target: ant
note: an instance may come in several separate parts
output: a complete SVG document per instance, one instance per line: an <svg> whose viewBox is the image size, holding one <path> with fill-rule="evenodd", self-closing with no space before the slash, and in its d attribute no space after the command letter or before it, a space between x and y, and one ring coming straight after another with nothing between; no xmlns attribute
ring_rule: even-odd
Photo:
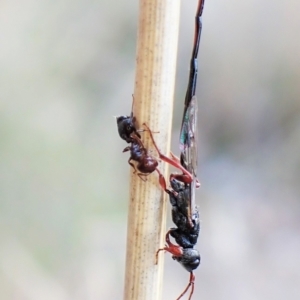
<svg viewBox="0 0 300 300"><path fill-rule="evenodd" d="M139 173L137 175L145 182L144 176L147 176L153 172L157 171L159 175L159 182L163 190L167 190L165 181L164 177L158 169L158 163L157 159L150 155L140 139L136 136L130 135L131 141L131 145L126 147L123 151L124 152L130 151L130 156L128 162L130 166L134 168L134 174L138 169ZM157 146L153 136L152 132L148 126L144 122L143 125L149 133L153 144L157 151L160 159L168 163L181 170L183 174L178 175L182 181L189 183L192 182L193 178L191 174L180 164L177 158L173 156L170 158L161 153ZM137 167L131 162L132 160L137 162Z"/></svg>
<svg viewBox="0 0 300 300"><path fill-rule="evenodd" d="M148 154L148 151L144 146L142 142L139 138L135 137L131 137L132 141L131 140L131 145L126 147L123 151L124 152L130 151L130 156L128 162L130 166L134 168L134 175L137 171L139 171L138 176L144 181L146 181L143 177L147 176L152 173L152 172L157 171L159 175L159 182L161 186L165 191L166 187L166 183L164 177L157 167L158 165L158 161L152 156ZM130 161L132 160L137 162L137 166L135 168L135 165Z"/></svg>
<svg viewBox="0 0 300 300"><path fill-rule="evenodd" d="M158 163L157 159L150 155L141 140L140 131L149 131L151 139L159 155L160 159L168 163L181 170L184 174L175 174L176 178L180 180L188 183L192 181L193 179L192 175L181 165L179 159L177 158L171 153L172 158L167 157L161 153L156 144L153 137L152 132L148 126L144 122L143 124L147 129L143 129L137 130L135 125L137 117L133 116L134 95L132 95L133 100L132 103L132 107L130 116L121 116L117 117L117 123L119 136L128 143L132 144L126 147L123 151L124 152L130 151L130 157L128 162L134 169L134 173L139 172L137 175L144 181L147 181L143 178L155 171L157 171L159 175L159 182L162 188L166 191L166 184L165 180L163 176L157 167ZM136 167L130 160L136 161L138 163Z"/></svg>

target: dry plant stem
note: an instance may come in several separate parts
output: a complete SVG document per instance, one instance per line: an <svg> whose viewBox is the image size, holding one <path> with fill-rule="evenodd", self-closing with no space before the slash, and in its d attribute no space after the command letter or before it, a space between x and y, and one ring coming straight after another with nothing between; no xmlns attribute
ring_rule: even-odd
<svg viewBox="0 0 300 300"><path fill-rule="evenodd" d="M135 87L134 94L135 98L134 109L134 114L137 118L137 127L142 128L141 124L145 122L153 131L160 131L154 137L161 151L168 154L170 147L170 138L173 104L178 38L180 0L140 0L139 21L136 67ZM165 194L159 186L157 173L155 172L148 176L147 182L143 182L138 176L131 174L131 187L129 205L127 240L126 271L125 278L124 300L157 300L161 298L163 267L163 256L160 256L159 265L155 264L155 252L164 245L163 239L165 233L166 203ZM156 155L156 151L149 139L149 135L146 131L141 135L146 148L153 150L151 154ZM166 177L166 169L165 164L160 163L159 168Z"/></svg>

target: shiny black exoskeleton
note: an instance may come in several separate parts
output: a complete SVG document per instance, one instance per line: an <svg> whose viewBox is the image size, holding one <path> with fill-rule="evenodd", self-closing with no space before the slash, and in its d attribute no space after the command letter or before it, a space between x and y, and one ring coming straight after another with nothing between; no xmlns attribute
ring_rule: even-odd
<svg viewBox="0 0 300 300"><path fill-rule="evenodd" d="M191 272L199 266L200 262L200 255L197 249L193 249L197 242L200 229L199 214L197 210L193 213L190 221L189 216L188 208L189 198L189 190L190 186L177 180L173 178L170 182L172 187L173 191L167 191L169 195L171 206L172 204L172 219L177 228L171 228L168 233L174 238L176 242L182 249L181 255L172 255L173 259L177 261L189 272Z"/></svg>
<svg viewBox="0 0 300 300"><path fill-rule="evenodd" d="M182 256L172 256L172 258L180 263L188 272L192 272L193 270L197 269L200 263L200 255L198 250L193 248L185 248L187 249L183 249L183 253Z"/></svg>
<svg viewBox="0 0 300 300"><path fill-rule="evenodd" d="M116 118L117 120L118 132L120 137L128 143L134 142L133 141L133 135L137 136L138 138L142 138L141 137L135 126L135 122L136 120L131 113L131 116L120 116Z"/></svg>
<svg viewBox="0 0 300 300"><path fill-rule="evenodd" d="M158 253L163 250L164 250L172 254L172 258L181 264L190 274L189 282L185 289L177 299L177 300L182 298L191 286L191 290L188 299L190 300L193 294L194 288L195 276L193 272L200 264L200 255L198 250L194 248L197 242L200 229L199 216L197 209L194 209L194 213L191 214L190 206L191 198L190 188L191 189L191 184L182 182L171 176L170 183L173 190L165 190L169 195L170 202L172 206L172 217L173 223L178 227L172 228L167 232L165 239L166 243L165 247L158 250L156 254L156 259L158 259ZM170 240L170 235L174 238L177 244L173 244Z"/></svg>

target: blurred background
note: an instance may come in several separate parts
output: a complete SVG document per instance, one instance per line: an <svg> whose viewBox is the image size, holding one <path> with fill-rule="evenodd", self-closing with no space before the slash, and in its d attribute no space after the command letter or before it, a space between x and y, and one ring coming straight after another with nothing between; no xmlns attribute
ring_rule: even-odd
<svg viewBox="0 0 300 300"><path fill-rule="evenodd" d="M125 259L129 167L126 154L121 153L126 144L118 137L114 116L130 112L134 78L138 2L131 0L114 3L110 1L54 0L10 0L0 4L0 228L0 300L37 300L122 299ZM198 85L199 111L199 176L202 186L196 196L201 215L201 232L198 245L202 256L202 264L196 272L196 285L193 299L239 300L256 299L298 299L300 294L300 186L300 73L299 0L206 1L203 17L203 31L199 56L200 70ZM178 154L178 140L193 37L196 0L181 2L181 24L179 42L172 150ZM187 283L189 274L166 254L165 265L164 300L176 299Z"/></svg>

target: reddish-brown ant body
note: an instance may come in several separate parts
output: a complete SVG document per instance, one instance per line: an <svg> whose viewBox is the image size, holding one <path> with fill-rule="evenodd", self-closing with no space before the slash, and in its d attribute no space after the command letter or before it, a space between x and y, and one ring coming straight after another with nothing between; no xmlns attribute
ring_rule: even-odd
<svg viewBox="0 0 300 300"><path fill-rule="evenodd" d="M165 180L163 176L157 167L158 163L157 159L148 153L148 150L144 146L140 138L131 134L131 145L126 147L123 151L124 152L130 151L130 157L128 162L134 169L134 173L136 173L138 169L139 173L137 175L143 180L145 181L144 177L150 174L155 171L157 171L159 175L159 182L162 188L166 191L166 184ZM193 180L192 175L179 163L178 159L174 157L170 158L162 154L158 148L154 139L152 132L148 126L144 123L143 125L146 127L146 131L148 131L153 144L157 151L160 159L181 170L184 174L177 174L173 176L179 175L182 181L189 183ZM137 162L136 167L131 161Z"/></svg>

